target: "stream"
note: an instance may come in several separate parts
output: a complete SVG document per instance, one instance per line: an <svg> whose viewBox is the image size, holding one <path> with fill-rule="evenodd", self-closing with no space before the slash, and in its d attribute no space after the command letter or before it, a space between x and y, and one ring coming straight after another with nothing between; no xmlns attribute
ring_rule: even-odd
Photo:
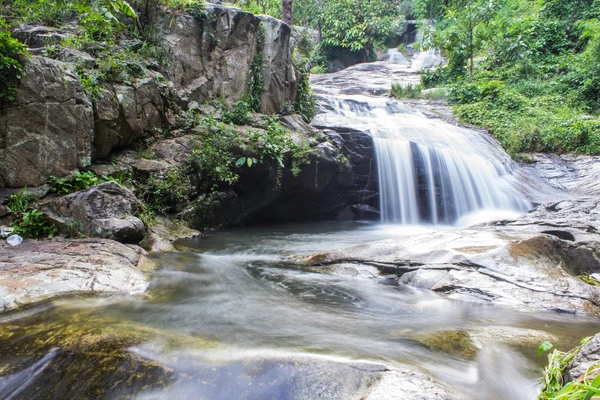
<svg viewBox="0 0 600 400"><path fill-rule="evenodd" d="M597 333L599 323L594 318L547 312L527 313L480 303L454 300L403 285L396 277L382 276L374 266L344 263L326 267L306 267L297 258L383 239L401 240L419 234L456 229L474 222L522 213L532 206L518 180L518 169L494 141L472 131L425 118L421 114L388 99L359 96L376 93L389 79L375 75L353 94L327 86L327 77L314 85L323 96L324 112L317 118L320 125L361 124L371 129L377 152L380 172L382 222L330 222L251 227L208 233L205 238L178 242L176 251L151 255L161 267L152 274L149 292L130 298L70 296L0 316L0 399L89 398L189 399L368 399L448 398L428 386L431 382L408 371L420 371L433 378L456 399L535 399L546 358L537 354L537 345L548 339L558 348L566 351L579 343L580 338ZM401 371L402 378L384 393L370 392L388 371ZM404 397L412 384L422 397ZM414 79L405 69L394 66L396 73Z"/></svg>

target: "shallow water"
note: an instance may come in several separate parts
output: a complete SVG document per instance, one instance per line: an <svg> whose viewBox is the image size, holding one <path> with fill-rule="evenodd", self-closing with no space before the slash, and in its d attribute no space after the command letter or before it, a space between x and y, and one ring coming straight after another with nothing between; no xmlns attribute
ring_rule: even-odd
<svg viewBox="0 0 600 400"><path fill-rule="evenodd" d="M209 234L206 238L180 243L185 250L155 255L162 268L153 274L151 289L146 296L126 299L66 298L29 310L0 317L0 398L37 398L31 393L49 393L48 398L66 398L54 389L69 382L77 393L94 398L116 398L133 395L142 398L200 398L215 399L238 398L312 398L308 395L289 391L290 376L299 368L293 357L378 361L386 365L418 368L436 376L463 397L480 399L535 398L536 386L546 357L537 357L535 345L507 345L487 342L475 358L442 351L424 343L433 331L474 330L511 327L540 330L558 336L554 344L563 349L572 348L582 337L597 333L598 321L588 318L548 313L520 313L509 309L445 299L432 293L402 286L393 279L379 276L374 268L368 266L342 265L333 270L305 268L295 265L289 256L343 248L368 241L427 232L428 227L403 227L354 223L321 223L232 230ZM123 377L112 370L129 371L132 363L123 354L133 354L167 367L168 371L151 364L136 365L139 370L124 393L108 389Z"/></svg>

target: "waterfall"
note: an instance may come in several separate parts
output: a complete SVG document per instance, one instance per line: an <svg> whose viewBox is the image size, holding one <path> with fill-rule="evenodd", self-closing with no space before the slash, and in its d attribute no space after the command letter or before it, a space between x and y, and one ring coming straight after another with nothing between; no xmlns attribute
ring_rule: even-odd
<svg viewBox="0 0 600 400"><path fill-rule="evenodd" d="M438 119L429 118L397 101L388 99L363 96L325 98L328 113L344 118L344 125L368 132L372 137L377 159L380 193L380 206L382 222L398 224L430 224L451 225L461 218L479 211L498 210L524 212L532 205L516 191L517 184L511 173L516 165L495 140L480 132L455 126Z"/></svg>

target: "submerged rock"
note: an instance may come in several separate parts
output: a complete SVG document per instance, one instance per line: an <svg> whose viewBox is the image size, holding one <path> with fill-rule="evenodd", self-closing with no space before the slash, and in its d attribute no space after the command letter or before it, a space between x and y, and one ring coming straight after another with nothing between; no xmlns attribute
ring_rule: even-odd
<svg viewBox="0 0 600 400"><path fill-rule="evenodd" d="M0 243L0 311L8 311L35 302L59 295L81 292L90 293L124 293L129 294L140 293L146 290L148 283L143 272L155 267L142 249L129 247L114 241L102 239L91 239L73 240L55 239L51 241L42 241L26 240L17 247L11 247L4 243Z"/></svg>

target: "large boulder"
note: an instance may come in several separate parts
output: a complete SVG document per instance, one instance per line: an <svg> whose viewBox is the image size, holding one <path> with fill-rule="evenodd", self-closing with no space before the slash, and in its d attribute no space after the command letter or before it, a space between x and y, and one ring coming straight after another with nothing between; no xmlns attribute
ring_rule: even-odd
<svg viewBox="0 0 600 400"><path fill-rule="evenodd" d="M127 243L138 243L143 239L146 231L144 223L135 215L141 210L142 204L131 191L114 182L105 182L88 190L75 193L48 201L42 208L47 214L50 222L55 223L61 232L69 234L77 233L104 238L108 238Z"/></svg>
<svg viewBox="0 0 600 400"><path fill-rule="evenodd" d="M87 166L91 161L92 140L94 135L92 102L85 93L77 76L71 72L69 64L42 57L33 57L25 64L25 77L22 81L16 101L7 108L0 110L0 187L12 187L39 186L45 183L50 176L65 176L75 169Z"/></svg>
<svg viewBox="0 0 600 400"><path fill-rule="evenodd" d="M0 312L14 309L24 305L62 294L81 292L92 293L105 292L134 294L145 291L149 283L142 271L154 268L154 264L147 259L142 249L129 247L111 240L99 239L69 240L56 239L51 241L42 241L26 240L18 246L12 247L2 241L0 245Z"/></svg>

